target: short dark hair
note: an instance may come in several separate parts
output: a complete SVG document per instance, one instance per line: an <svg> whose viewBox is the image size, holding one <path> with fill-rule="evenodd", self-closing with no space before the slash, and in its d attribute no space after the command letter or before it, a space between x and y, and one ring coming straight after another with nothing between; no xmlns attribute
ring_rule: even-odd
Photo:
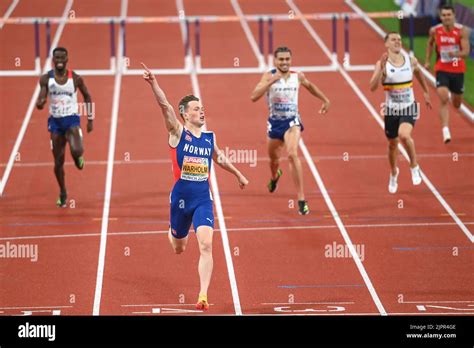
<svg viewBox="0 0 474 348"><path fill-rule="evenodd" d="M400 33L395 31L390 31L392 32L389 32L385 35L384 40L384 42L387 42L388 38L389 40L390 35L400 35Z"/></svg>
<svg viewBox="0 0 474 348"><path fill-rule="evenodd" d="M455 9L454 6L453 6L449 4L444 4L446 5L441 6L439 10L440 10L440 12L443 10L450 10L454 13L455 13Z"/></svg>
<svg viewBox="0 0 474 348"><path fill-rule="evenodd" d="M288 47L284 46L281 46L277 48L274 52L274 57L276 58L279 52L280 53L286 53L286 52L290 53L291 56L292 54L292 53L290 49Z"/></svg>
<svg viewBox="0 0 474 348"><path fill-rule="evenodd" d="M187 111L189 103L192 101L197 101L201 100L197 97L193 95L186 95L180 100L178 108L179 110L180 115L184 120L184 113Z"/></svg>
<svg viewBox="0 0 474 348"><path fill-rule="evenodd" d="M67 56L68 54L68 52L66 48L62 47L56 47L53 51L53 55L57 52L65 52Z"/></svg>

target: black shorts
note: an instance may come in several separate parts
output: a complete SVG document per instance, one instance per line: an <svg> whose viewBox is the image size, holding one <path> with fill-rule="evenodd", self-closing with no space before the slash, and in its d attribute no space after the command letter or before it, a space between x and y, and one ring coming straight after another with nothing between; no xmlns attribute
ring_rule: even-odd
<svg viewBox="0 0 474 348"><path fill-rule="evenodd" d="M392 109L385 109L384 113L385 133L388 139L394 139L398 137L398 131L401 124L406 122L411 124L414 128L417 118L418 120L418 110L417 103L413 103L411 106L405 109L398 110Z"/></svg>
<svg viewBox="0 0 474 348"><path fill-rule="evenodd" d="M453 73L441 71L436 72L436 87L448 87L449 91L455 94L464 94L464 73Z"/></svg>

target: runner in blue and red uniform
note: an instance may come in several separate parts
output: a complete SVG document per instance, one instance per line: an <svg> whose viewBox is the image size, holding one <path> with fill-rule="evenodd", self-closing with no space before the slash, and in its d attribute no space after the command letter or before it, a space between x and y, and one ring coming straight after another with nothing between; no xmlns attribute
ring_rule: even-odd
<svg viewBox="0 0 474 348"><path fill-rule="evenodd" d="M205 117L204 108L198 98L192 95L184 96L179 103L179 112L184 122L184 127L177 118L174 110L150 70L142 63L145 70L143 77L150 85L163 114L166 127L169 134L168 142L170 149L175 183L170 196L170 228L168 236L171 244L176 254L182 253L186 248L190 227L193 223L199 245L200 257L198 268L200 280L200 291L196 309L207 310L209 306L207 296L208 289L211 278L213 266L212 249L212 240L214 225L214 218L212 200L209 184L209 177L213 160L222 168L235 175L241 188L245 188L249 181L232 164L217 146L215 136L213 132L203 130L205 123Z"/></svg>
<svg viewBox="0 0 474 348"><path fill-rule="evenodd" d="M65 173L64 168L66 145L69 143L71 155L77 168L82 171L85 162L83 156L84 150L82 132L80 124L79 106L77 96L77 89L81 91L85 103L87 107L86 111L88 119L87 126L87 133L91 132L93 129L94 110L90 94L82 77L70 69L66 68L68 61L68 52L66 48L62 47L57 47L53 50L52 61L54 65L54 69L45 74L40 77L40 90L36 105L39 110L42 110L47 101L48 95L50 99L48 125L48 131L50 132L51 146L54 158L54 170L56 178L60 188L60 193L56 203L57 207L67 207L67 192L65 182Z"/></svg>

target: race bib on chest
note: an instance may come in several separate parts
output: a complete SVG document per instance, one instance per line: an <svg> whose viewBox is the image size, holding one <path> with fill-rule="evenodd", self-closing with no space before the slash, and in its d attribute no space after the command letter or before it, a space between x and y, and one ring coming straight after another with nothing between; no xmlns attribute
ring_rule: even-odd
<svg viewBox="0 0 474 348"><path fill-rule="evenodd" d="M452 62L456 59L459 59L455 57L450 57L449 53L456 53L460 51L460 49L459 45L444 45L440 47L440 58L442 63L447 63Z"/></svg>
<svg viewBox="0 0 474 348"><path fill-rule="evenodd" d="M206 158L188 156L184 156L183 161L181 172L181 179L190 181L194 181L199 182L208 180L209 172L209 166L208 159Z"/></svg>
<svg viewBox="0 0 474 348"><path fill-rule="evenodd" d="M288 117L292 117L296 115L297 113L297 109L298 109L296 104L284 103L272 103L272 115L285 118Z"/></svg>
<svg viewBox="0 0 474 348"><path fill-rule="evenodd" d="M50 105L50 110L52 114L57 115L69 115L77 113L75 110L75 105L71 103L69 103L63 100L57 100L59 101L51 102Z"/></svg>
<svg viewBox="0 0 474 348"><path fill-rule="evenodd" d="M403 88L399 89L393 89L388 91L390 101L394 103L409 103L413 102L412 97L412 89L410 88Z"/></svg>

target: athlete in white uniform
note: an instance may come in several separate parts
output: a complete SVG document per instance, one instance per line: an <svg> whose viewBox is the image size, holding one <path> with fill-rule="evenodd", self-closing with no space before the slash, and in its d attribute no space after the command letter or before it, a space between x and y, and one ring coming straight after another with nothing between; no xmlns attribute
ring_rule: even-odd
<svg viewBox="0 0 474 348"><path fill-rule="evenodd" d="M251 96L252 101L257 101L266 93L269 110L268 127L268 151L270 159L271 178L268 186L269 192L274 192L282 172L279 166L280 151L284 144L288 154L290 171L297 190L299 213L303 215L309 214L309 208L304 195L302 169L301 163L298 157L298 146L301 134L304 128L302 124L298 110L298 94L300 83L312 94L324 102L319 112L324 114L329 110L330 101L318 88L305 77L303 73L290 70L292 54L288 47L278 47L274 53L274 64L276 68L264 73Z"/></svg>
<svg viewBox="0 0 474 348"><path fill-rule="evenodd" d="M81 91L86 105L86 109L88 120L87 127L87 131L91 132L93 128L93 111L91 98L82 77L76 74L71 70L66 69L66 65L68 61L68 54L66 49L62 47L58 47L53 50L53 56L52 60L55 68L40 77L40 93L36 105L39 110L43 109L48 97L50 98L48 127L51 137L52 150L55 161L54 171L60 188L60 192L59 197L56 203L58 207L66 207L67 195L64 176L64 166L66 142L70 145L71 154L78 169L82 170L84 166L83 152L82 133L80 126L80 121L79 108L77 100L77 87Z"/></svg>
<svg viewBox="0 0 474 348"><path fill-rule="evenodd" d="M419 167L416 156L414 141L411 135L413 128L418 117L418 106L415 101L413 89L413 74L418 79L424 92L424 99L427 106L431 109L431 102L428 87L418 65L416 58L410 57L402 51L401 36L394 31L385 36L385 44L387 51L376 64L374 73L370 81L370 87L373 92L381 83L384 87L386 98L383 108L385 127L385 132L389 142L389 160L391 171L388 189L390 193L397 193L399 170L397 166L398 146L399 139L409 155L412 180L413 185L419 185L422 181Z"/></svg>

